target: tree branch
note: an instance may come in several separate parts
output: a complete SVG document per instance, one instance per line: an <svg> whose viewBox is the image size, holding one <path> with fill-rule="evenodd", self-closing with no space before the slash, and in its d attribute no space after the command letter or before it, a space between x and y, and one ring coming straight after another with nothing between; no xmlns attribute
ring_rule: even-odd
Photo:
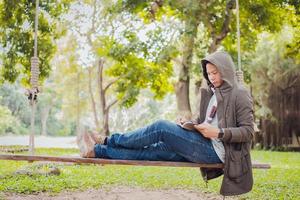
<svg viewBox="0 0 300 200"><path fill-rule="evenodd" d="M294 87L294 86L297 82L299 77L297 76L292 79L291 77L288 77L288 79L287 86L281 90L287 91L285 90L287 90Z"/></svg>
<svg viewBox="0 0 300 200"><path fill-rule="evenodd" d="M105 98L103 90L103 69L104 59L102 58L100 58L98 62L98 73L97 80L98 84L96 85L98 85L98 89L100 101L99 101L102 114L103 116L106 104Z"/></svg>
<svg viewBox="0 0 300 200"><path fill-rule="evenodd" d="M98 69L99 77L98 81L99 85L103 86L102 85L103 81L103 71L104 59L99 59L98 64Z"/></svg>
<svg viewBox="0 0 300 200"><path fill-rule="evenodd" d="M92 46L93 42L92 41L92 34L96 32L95 27L96 19L96 15L97 9L96 0L94 0L93 5L92 21L92 26L88 32L86 33L88 34L86 34L89 45Z"/></svg>
<svg viewBox="0 0 300 200"><path fill-rule="evenodd" d="M106 110L107 113L108 111L112 106L118 102L117 98L116 100L115 100L108 105L105 110Z"/></svg>
<svg viewBox="0 0 300 200"><path fill-rule="evenodd" d="M155 16L157 12L163 5L163 0L156 0L152 2L150 6L150 10L149 10L151 17L153 21L155 20Z"/></svg>
<svg viewBox="0 0 300 200"><path fill-rule="evenodd" d="M77 29L72 29L76 32L78 32L76 33L80 35L78 36L84 37L85 35L85 34L81 32Z"/></svg>
<svg viewBox="0 0 300 200"><path fill-rule="evenodd" d="M121 77L119 77L113 80L105 86L104 91L103 89L104 94L105 94L107 90L108 90L110 86L117 82Z"/></svg>
<svg viewBox="0 0 300 200"><path fill-rule="evenodd" d="M221 42L227 35L230 31L229 27L230 23L231 17L232 12L230 11L234 8L235 2L235 0L231 0L226 3L225 15L220 34L216 35L215 34L214 30L215 30L212 25L210 21L208 19L208 28L212 31L211 33L213 41L209 49L209 52L211 52L215 51L218 46Z"/></svg>
<svg viewBox="0 0 300 200"><path fill-rule="evenodd" d="M97 128L98 131L99 129L99 121L97 115L97 111L96 104L93 93L92 86L92 69L90 66L88 69L88 74L89 82L88 80L89 91L91 99L92 107L94 116L95 124Z"/></svg>
<svg viewBox="0 0 300 200"><path fill-rule="evenodd" d="M225 14L225 18L223 23L221 33L216 37L217 43L218 44L225 38L227 34L230 30L229 27L231 16L231 11L232 7L231 5L233 0L232 0L228 2L226 6Z"/></svg>

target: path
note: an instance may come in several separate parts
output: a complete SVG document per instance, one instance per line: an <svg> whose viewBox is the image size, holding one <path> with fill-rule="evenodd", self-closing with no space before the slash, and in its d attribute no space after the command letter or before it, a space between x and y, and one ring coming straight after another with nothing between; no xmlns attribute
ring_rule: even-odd
<svg viewBox="0 0 300 200"><path fill-rule="evenodd" d="M161 190L161 189L156 190L152 189L143 189L136 187L134 188L130 187L120 186L116 188L110 188L94 190L79 191L73 192L64 192L54 196L45 193L41 193L36 195L18 195L14 194L6 195L3 199L12 200L65 200L78 200L82 199L87 200L95 200L93 199L104 200L155 200L159 199L164 200L220 200L224 198L220 195L208 193L204 193L200 191L196 191L180 189ZM226 197L226 200L238 199L236 198Z"/></svg>
<svg viewBox="0 0 300 200"><path fill-rule="evenodd" d="M77 148L76 142L76 138L75 136L65 137L58 137L40 136L36 136L35 139L35 147L44 147L51 148L49 147L66 148ZM1 136L0 139L0 145L28 145L29 141L29 136Z"/></svg>

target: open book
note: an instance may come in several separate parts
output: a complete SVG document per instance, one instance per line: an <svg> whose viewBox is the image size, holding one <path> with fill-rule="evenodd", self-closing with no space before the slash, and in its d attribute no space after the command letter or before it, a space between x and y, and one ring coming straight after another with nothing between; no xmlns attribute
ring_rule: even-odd
<svg viewBox="0 0 300 200"><path fill-rule="evenodd" d="M198 124L192 121L187 121L182 124L176 124L179 126L183 128L184 129L192 131L196 131L196 127L195 129L194 125Z"/></svg>

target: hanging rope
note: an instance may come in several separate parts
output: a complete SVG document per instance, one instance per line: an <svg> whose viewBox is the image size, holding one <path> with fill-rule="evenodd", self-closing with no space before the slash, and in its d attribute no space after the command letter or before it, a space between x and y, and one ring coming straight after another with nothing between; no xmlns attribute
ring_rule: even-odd
<svg viewBox="0 0 300 200"><path fill-rule="evenodd" d="M31 108L31 131L29 139L29 151L31 155L34 155L34 131L35 117L36 103L37 99L37 95L39 91L38 87L39 69L39 61L37 53L37 38L38 24L39 4L39 0L36 0L36 11L35 20L34 39L34 55L31 59L31 74L30 81L31 89L27 91L27 95L30 102Z"/></svg>
<svg viewBox="0 0 300 200"><path fill-rule="evenodd" d="M243 74L241 63L241 58L240 41L240 30L239 13L239 4L238 0L236 0L236 12L237 18L236 16L237 24L237 43L238 59L238 70L236 72L237 79L240 84L243 84L244 83L244 79Z"/></svg>

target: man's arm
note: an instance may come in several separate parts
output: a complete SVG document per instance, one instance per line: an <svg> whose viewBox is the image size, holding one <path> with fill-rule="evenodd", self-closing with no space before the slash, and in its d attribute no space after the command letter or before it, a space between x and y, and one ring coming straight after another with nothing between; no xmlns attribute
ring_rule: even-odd
<svg viewBox="0 0 300 200"><path fill-rule="evenodd" d="M237 127L223 128L221 130L207 123L203 123L201 124L195 125L195 127L199 133L201 133L204 137L209 138L219 138L219 133L223 132L222 136L220 139L224 141L225 142L230 142L234 143L239 142L248 142L252 140L254 130L253 123L253 116L252 99L249 93L245 90L245 91L246 92L239 96L236 102L236 111Z"/></svg>

